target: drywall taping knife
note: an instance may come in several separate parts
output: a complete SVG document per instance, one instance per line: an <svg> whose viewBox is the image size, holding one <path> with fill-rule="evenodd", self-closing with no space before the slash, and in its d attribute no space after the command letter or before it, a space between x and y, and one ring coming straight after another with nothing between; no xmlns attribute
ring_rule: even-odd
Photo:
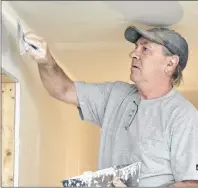
<svg viewBox="0 0 198 188"><path fill-rule="evenodd" d="M33 44L32 44L28 41L25 39L25 37L21 24L19 20L17 20L17 36L19 45L20 53L21 55L29 51L34 50L39 50L39 48Z"/></svg>

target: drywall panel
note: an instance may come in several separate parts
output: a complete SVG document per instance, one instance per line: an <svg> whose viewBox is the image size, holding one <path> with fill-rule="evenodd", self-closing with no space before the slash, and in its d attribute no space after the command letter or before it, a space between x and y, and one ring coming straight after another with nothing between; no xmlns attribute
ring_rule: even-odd
<svg viewBox="0 0 198 188"><path fill-rule="evenodd" d="M14 123L15 103L15 83L2 83L2 186L4 187L13 186L14 166Z"/></svg>

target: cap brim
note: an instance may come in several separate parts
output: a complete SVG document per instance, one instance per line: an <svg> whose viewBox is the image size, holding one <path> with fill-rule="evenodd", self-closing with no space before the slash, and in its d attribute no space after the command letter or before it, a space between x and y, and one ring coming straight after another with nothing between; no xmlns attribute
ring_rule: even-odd
<svg viewBox="0 0 198 188"><path fill-rule="evenodd" d="M130 41L128 42L136 43L138 39L142 36L147 39L156 43L161 44L163 45L163 41L155 35L154 34L150 32L145 30L137 29L137 28L133 26L134 27L128 27L125 31L124 35L125 35L126 40Z"/></svg>

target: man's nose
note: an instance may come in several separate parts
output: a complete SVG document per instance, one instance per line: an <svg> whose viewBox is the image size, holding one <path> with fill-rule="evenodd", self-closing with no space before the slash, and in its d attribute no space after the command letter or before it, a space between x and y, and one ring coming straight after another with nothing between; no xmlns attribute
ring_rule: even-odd
<svg viewBox="0 0 198 188"><path fill-rule="evenodd" d="M131 59L135 58L136 59L140 59L141 55L140 51L138 50L132 50L134 51L130 52L129 56Z"/></svg>

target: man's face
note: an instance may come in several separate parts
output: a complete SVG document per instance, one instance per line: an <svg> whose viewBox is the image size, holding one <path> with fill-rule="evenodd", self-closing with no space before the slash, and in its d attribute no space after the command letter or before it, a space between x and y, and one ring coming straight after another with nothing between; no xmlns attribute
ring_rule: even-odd
<svg viewBox="0 0 198 188"><path fill-rule="evenodd" d="M160 45L152 42L142 37L137 41L135 49L130 54L132 59L131 68L131 72L130 79L136 83L143 82L149 82L151 83L156 81L156 79L161 79L161 76L165 74L164 73L165 65L167 64L167 60L165 54L164 56L163 47Z"/></svg>

